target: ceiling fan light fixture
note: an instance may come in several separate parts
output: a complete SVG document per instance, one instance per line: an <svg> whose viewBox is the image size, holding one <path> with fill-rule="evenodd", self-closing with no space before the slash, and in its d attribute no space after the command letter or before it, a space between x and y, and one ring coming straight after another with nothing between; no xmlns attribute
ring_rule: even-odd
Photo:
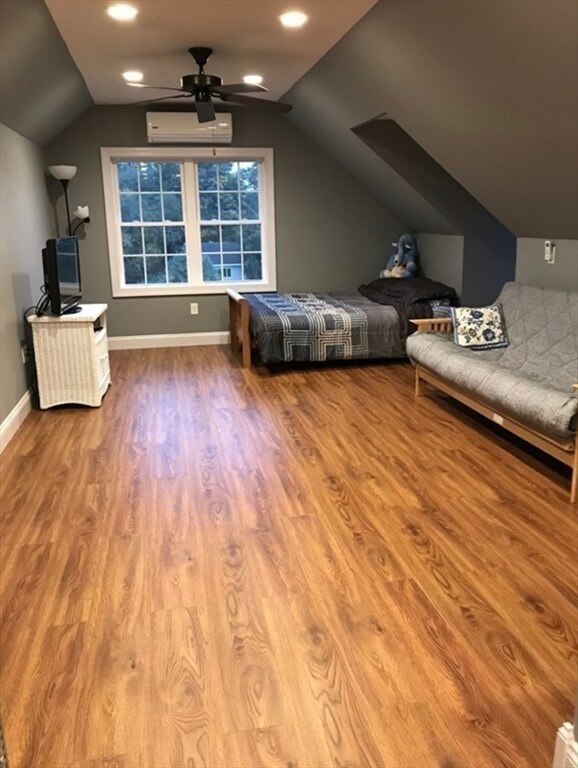
<svg viewBox="0 0 578 768"><path fill-rule="evenodd" d="M156 85L127 81L125 85L151 90L172 92L168 95L136 102L135 106L177 99L194 99L198 122L215 122L216 116L213 99L282 112L287 112L292 109L292 105L277 101L255 98L245 94L267 93L267 88L257 83L256 78L262 79L260 75L250 75L245 77L245 83L223 84L221 77L204 73L204 67L213 51L211 48L195 46L188 49L199 69L198 73L182 75L181 80L181 88L162 85Z"/></svg>
<svg viewBox="0 0 578 768"><path fill-rule="evenodd" d="M129 70L131 71L126 71L122 73L122 78L129 83L138 83L142 81L144 77L143 73L139 71L133 70Z"/></svg>
<svg viewBox="0 0 578 768"><path fill-rule="evenodd" d="M283 14L279 17L282 25L287 28L298 28L303 26L308 20L308 16L304 13L299 11L290 11Z"/></svg>
<svg viewBox="0 0 578 768"><path fill-rule="evenodd" d="M243 82L250 85L260 85L263 81L263 77L259 75L255 74L251 74L243 76Z"/></svg>
<svg viewBox="0 0 578 768"><path fill-rule="evenodd" d="M109 6L107 9L107 14L116 21L131 21L135 19L139 12L137 8L131 5L124 3L120 3Z"/></svg>

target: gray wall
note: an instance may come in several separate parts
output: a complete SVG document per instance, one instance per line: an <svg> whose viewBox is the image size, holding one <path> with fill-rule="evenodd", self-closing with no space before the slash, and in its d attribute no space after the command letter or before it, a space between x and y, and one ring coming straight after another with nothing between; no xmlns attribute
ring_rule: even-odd
<svg viewBox="0 0 578 768"><path fill-rule="evenodd" d="M42 273L41 250L47 238L54 236L50 205L46 190L42 152L37 146L0 123L0 421L4 419L28 389L24 366L21 361L20 344L24 337L23 312L38 300L43 279Z"/></svg>
<svg viewBox="0 0 578 768"><path fill-rule="evenodd" d="M391 211L396 211L399 189L390 169L376 169L366 148L358 149L350 129L387 112L415 141L517 237L540 237L545 230L564 238L578 237L578 155L575 148L578 131L578 54L576 2L569 0L434 0L413 2L406 0L381 0L283 97L296 107L288 116L346 162L350 162ZM433 227L426 221L428 213L418 199L403 195L403 220L416 231L447 233L453 230Z"/></svg>
<svg viewBox="0 0 578 768"><path fill-rule="evenodd" d="M517 247L516 280L523 283L548 288L578 291L578 240L571 240L557 239L553 237L544 237L543 239L531 238L518 238ZM544 239L549 239L556 244L556 258L554 264L547 264L544 259Z"/></svg>
<svg viewBox="0 0 578 768"><path fill-rule="evenodd" d="M460 297L462 294L462 280L464 249L464 237L457 235L442 235L427 233L420 233L416 235L420 254L421 269L425 277L441 282L454 288Z"/></svg>
<svg viewBox="0 0 578 768"><path fill-rule="evenodd" d="M273 147L275 152L276 215L278 291L355 289L360 283L376 277L388 257L390 245L407 227L396 219L356 180L283 116L239 108L233 110L234 146ZM69 186L71 209L78 204L89 204L92 220L81 243L81 261L84 301L109 303L109 324L111 336L216 331L227 329L227 305L225 296L200 296L193 299L199 303L199 317L191 317L188 310L192 296L112 298L104 212L100 150L101 146L146 146L145 107L97 106L87 111L49 145L46 152L47 164L62 163L78 165L78 173Z"/></svg>
<svg viewBox="0 0 578 768"><path fill-rule="evenodd" d="M55 136L72 120L93 103L85 83L70 54L43 0L0 0L0 113L4 124L38 144L43 145ZM70 2L71 13L78 13L79 3Z"/></svg>

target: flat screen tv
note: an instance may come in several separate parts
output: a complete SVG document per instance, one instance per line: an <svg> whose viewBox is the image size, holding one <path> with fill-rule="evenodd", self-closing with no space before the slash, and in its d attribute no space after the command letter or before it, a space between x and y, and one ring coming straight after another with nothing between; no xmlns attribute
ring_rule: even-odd
<svg viewBox="0 0 578 768"><path fill-rule="evenodd" d="M61 238L48 240L42 253L44 273L44 289L53 315L60 315L80 311L79 303L81 299L81 283L78 241L77 237L63 237Z"/></svg>

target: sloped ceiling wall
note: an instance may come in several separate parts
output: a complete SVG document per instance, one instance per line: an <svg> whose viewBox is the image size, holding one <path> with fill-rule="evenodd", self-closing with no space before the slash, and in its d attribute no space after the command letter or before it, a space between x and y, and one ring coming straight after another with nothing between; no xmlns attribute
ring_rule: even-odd
<svg viewBox="0 0 578 768"><path fill-rule="evenodd" d="M513 233L524 237L578 237L578 158L575 145L578 134L578 4L564 0L487 1L441 0L410 2L406 0L381 0L284 98L296 106L290 116L368 184L391 210L417 231L444 231L442 221L432 227L427 202L411 193L384 162L379 168L374 154L351 134L350 129L385 112Z"/></svg>
<svg viewBox="0 0 578 768"><path fill-rule="evenodd" d="M85 83L72 58L43 0L0 0L0 121L15 131L38 145L44 146L79 115L93 103ZM78 7L82 4L70 1L71 13L79 13L79 23L83 22Z"/></svg>
<svg viewBox="0 0 578 768"><path fill-rule="evenodd" d="M516 263L516 237L503 225L392 120L378 119L355 129L355 133L381 158L427 198L464 236L463 247L462 282L460 293L463 302L478 305L493 301L506 281L514 279Z"/></svg>

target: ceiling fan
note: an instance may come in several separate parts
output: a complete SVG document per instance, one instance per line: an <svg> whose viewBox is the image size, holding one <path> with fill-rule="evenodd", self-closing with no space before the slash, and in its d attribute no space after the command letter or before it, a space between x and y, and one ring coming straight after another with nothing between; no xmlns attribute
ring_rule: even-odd
<svg viewBox="0 0 578 768"><path fill-rule="evenodd" d="M264 107L287 113L292 109L292 105L280 102L257 99L244 95L253 92L267 92L267 88L260 85L242 83L238 84L223 84L220 77L205 73L204 68L214 49L207 47L192 47L188 49L199 68L199 73L184 75L181 80L181 87L152 86L139 83L126 83L132 87L174 91L175 95L140 102L136 104L145 104L178 98L194 98L199 122L209 122L215 120L215 111L212 98L218 98L222 100L252 106Z"/></svg>

